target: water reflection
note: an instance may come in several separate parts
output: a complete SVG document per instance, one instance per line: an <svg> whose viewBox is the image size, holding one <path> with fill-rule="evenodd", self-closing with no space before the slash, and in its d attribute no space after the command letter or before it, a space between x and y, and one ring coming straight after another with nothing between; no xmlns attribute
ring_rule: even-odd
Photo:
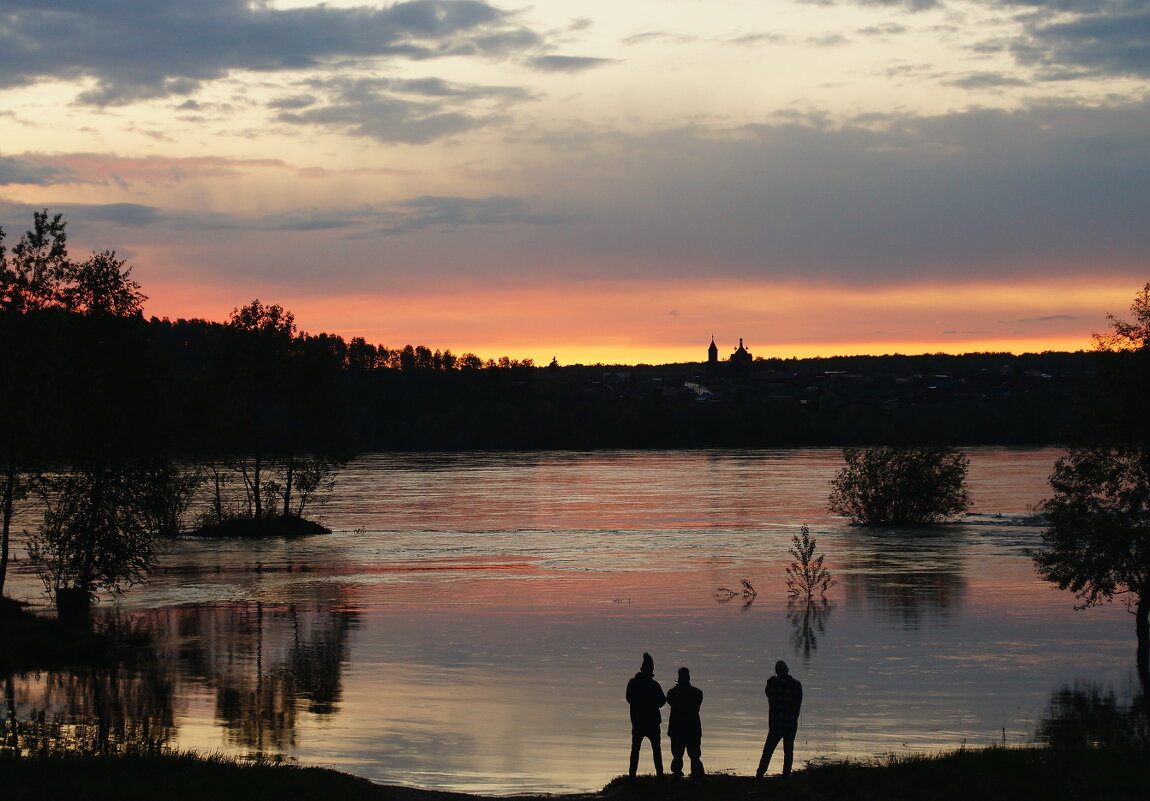
<svg viewBox="0 0 1150 801"><path fill-rule="evenodd" d="M1099 684L1079 683L1072 686L1064 686L1052 693L1045 717L1041 722L1036 733L1036 740L1059 749L1144 747L1150 744L1150 716L1145 695L1138 695L1132 701L1120 702L1113 688L1103 689Z"/></svg>
<svg viewBox="0 0 1150 801"><path fill-rule="evenodd" d="M214 690L216 719L224 725L228 743L261 752L280 751L294 744L299 711L320 715L331 715L337 708L342 688L342 670L348 659L348 639L358 620L357 610L340 608L302 608L296 605L273 606L258 602L215 606L193 605L146 612L147 626L154 636L157 649L177 657L181 675Z"/></svg>
<svg viewBox="0 0 1150 801"><path fill-rule="evenodd" d="M106 665L12 676L5 680L5 711L4 750L15 753L77 751L103 754L137 750L154 750L170 743L176 735L175 697L186 698L205 688L214 695L215 720L223 728L227 745L261 753L285 751L295 744L300 713L324 716L336 712L342 695L342 674L348 658L350 632L357 626L358 613L355 609L272 606L258 602L223 606L187 606L148 611L134 616L130 624L150 641Z"/></svg>
<svg viewBox="0 0 1150 801"><path fill-rule="evenodd" d="M121 652L120 657L105 664L18 675L10 674L4 678L4 737L0 751L15 755L77 752L104 755L158 750L173 742L176 732L173 709L176 683L159 654L151 647L142 646Z"/></svg>
<svg viewBox="0 0 1150 801"><path fill-rule="evenodd" d="M843 572L848 600L853 604L870 606L892 619L903 629L918 629L926 622L945 623L960 610L966 596L967 582L965 574L963 533L956 527L930 531L914 530L890 530L878 531L860 528L852 530Z"/></svg>
<svg viewBox="0 0 1150 801"><path fill-rule="evenodd" d="M792 625L791 643L794 653L802 657L804 665L809 665L813 654L818 649L818 639L826 634L826 623L833 608L832 603L824 599L813 599L791 600L787 607L787 620Z"/></svg>
<svg viewBox="0 0 1150 801"><path fill-rule="evenodd" d="M172 541L152 579L116 603L149 633L161 680L146 678L139 665L118 667L121 682L160 683L154 705L113 700L123 711L75 712L72 722L104 715L108 742L157 739L179 747L234 754L281 750L304 763L332 765L383 783L489 794L596 791L624 769L628 724L622 690L636 654L649 649L667 679L678 664L690 665L703 692L709 768L753 773L763 737L762 681L780 656L796 666L807 690L797 758L938 750L1032 737L1054 688L1082 676L1120 686L1132 667L1130 618L1119 606L1074 612L1073 598L1039 582L1023 549L1037 545L1039 529L1023 512L1043 497L1056 452L982 451L971 460L980 514L946 530L881 532L851 527L825 514L827 484L842 461L839 450L735 453L691 452L555 454L377 455L349 465L324 519L334 534L290 541ZM785 573L793 531L801 521L812 525L837 579L832 607L787 608ZM33 677L12 677L5 700L8 742L46 708ZM36 576L17 572L14 586L24 598L38 596ZM737 581L745 575L759 591L750 607ZM728 605L713 600L718 585L733 589ZM67 711L59 700L45 718ZM111 693L88 678L91 692Z"/></svg>

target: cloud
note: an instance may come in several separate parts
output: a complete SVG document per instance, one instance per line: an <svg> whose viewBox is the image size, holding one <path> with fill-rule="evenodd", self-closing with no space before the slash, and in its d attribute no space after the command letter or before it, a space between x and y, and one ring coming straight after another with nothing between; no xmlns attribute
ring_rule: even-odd
<svg viewBox="0 0 1150 801"><path fill-rule="evenodd" d="M93 204L49 204L53 212L61 212L67 220L80 224L109 223L133 228L152 227L170 231L305 232L340 231L358 229L356 236L395 235L435 228L457 228L465 226L532 225L554 225L574 220L574 216L534 211L528 199L511 196L468 197L422 196L387 204L321 208L303 208L288 212L254 215L179 210L129 203ZM40 208L9 203L0 205L12 217L29 217Z"/></svg>
<svg viewBox="0 0 1150 801"><path fill-rule="evenodd" d="M641 136L615 137L596 148L594 134L536 178L538 186L562 193L564 204L585 214L582 221L555 230L546 247L580 263L587 274L687 275L705 268L726 274L780 280L835 280L868 284L916 280L994 278L1005 269L1013 274L1077 274L1084 264L1132 275L1142 270L1150 250L1150 229L1143 218L1150 205L1150 103L1087 107L1051 102L1011 111L979 109L936 115L874 114L837 122L822 115L779 117L775 122L725 129L693 125ZM502 254L504 262L526 257L523 253Z"/></svg>
<svg viewBox="0 0 1150 801"><path fill-rule="evenodd" d="M324 280L369 276L378 281L533 276L546 269L569 280L719 277L734 282L814 282L865 286L939 282L1056 279L1083 274L1144 276L1150 244L1144 209L1150 208L1150 102L1110 102L1089 106L1063 102L1034 103L1011 111L978 108L943 114L886 113L843 119L794 111L743 127L698 123L642 133L626 133L583 122L539 136L517 152L513 170L497 163L469 173L469 189L411 190L413 180L380 180L366 171L322 171L330 185L290 179L312 174L279 160L133 159L77 154L50 159L25 153L25 160L71 171L76 180L147 182L147 205L67 206L69 220L102 220L127 227L95 244L167 254L184 248L184 262L206 272L301 276L335 251L341 266ZM398 101L413 104L393 112L386 135L444 113L459 113L472 125L515 98L500 89L426 80L300 84L318 102L293 114L333 108L348 117L309 125L358 126L373 102ZM272 209L226 196L227 187L258 185L265 176L278 188ZM203 180L215 199L211 209L239 209L231 215L181 212L183 198L205 194L178 182ZM655 311L676 308L697 319L681 300L670 299ZM1068 308L1056 302L1014 317ZM55 206L50 192L38 192L42 205ZM350 199L327 205L317 197L344 197ZM199 235L204 229L229 232L218 237ZM956 331L981 324L953 321ZM261 231L294 232L283 236L260 236Z"/></svg>
<svg viewBox="0 0 1150 801"><path fill-rule="evenodd" d="M830 33L805 39L807 44L816 47L836 47L845 45L850 43L850 40L842 34L834 33Z"/></svg>
<svg viewBox="0 0 1150 801"><path fill-rule="evenodd" d="M771 122L726 129L699 124L639 135L593 129L571 133L545 158L525 160L513 174L502 175L495 191L473 195L429 194L348 207L300 208L273 215L187 215L176 210L117 209L115 219L165 230L295 231L302 237L292 258L309 264L339 236L347 273L361 274L376 262L370 243L386 235L392 274L421 271L433 263L438 275L507 275L545 265L573 278L680 277L709 274L777 281L827 281L863 285L1036 276L1080 275L1084 263L1104 273L1143 274L1150 245L1144 210L1150 207L1150 102L1085 107L1052 102L1011 110L976 109L939 115L873 114L840 122L821 114L780 114ZM269 170L295 171L289 164L141 162L113 164L123 174L155 177ZM426 84L423 91L450 94L467 88ZM531 226L531 236L508 236L508 227ZM419 121L401 108L399 128ZM363 105L341 125L362 123Z"/></svg>
<svg viewBox="0 0 1150 801"><path fill-rule="evenodd" d="M910 29L906 26L900 24L890 23L880 25L870 26L858 29L857 33L861 35L878 37L895 36L907 33Z"/></svg>
<svg viewBox="0 0 1150 801"><path fill-rule="evenodd" d="M58 204L49 203L30 205L8 201L0 200L0 218L26 220L30 221L33 213L47 207L51 214L61 213L70 226L77 224L92 223L111 223L131 227L146 227L155 225L164 220L165 216L161 210L155 207L129 203L93 204L64 203Z"/></svg>
<svg viewBox="0 0 1150 801"><path fill-rule="evenodd" d="M246 0L197 0L194 4L145 0L67 0L46 4L39 0L7 0L0 12L0 88L30 85L40 81L90 79L95 85L77 95L77 103L100 106L123 105L154 98L190 95L205 84L241 70L273 72L315 69L352 59L435 59L453 56L506 57L541 45L542 36L516 23L516 15L477 0L410 0L383 7L336 8L325 5L286 9Z"/></svg>
<svg viewBox="0 0 1150 801"><path fill-rule="evenodd" d="M327 128L351 135L368 137L384 142L421 144L489 125L504 118L492 108L529 99L532 94L519 87L473 85L453 83L434 78L408 80L336 78L306 81L309 89L329 95L325 105L312 95L296 96L295 101L280 102L277 107L283 109L276 117L278 121L291 125L309 125Z"/></svg>
<svg viewBox="0 0 1150 801"><path fill-rule="evenodd" d="M391 235L407 233L435 227L457 228L461 226L523 224L556 224L572 219L563 215L529 212L527 203L523 198L508 196L494 196L482 198L445 197L425 196L408 200L391 206L389 214L392 218L391 224L382 229L382 233Z"/></svg>
<svg viewBox="0 0 1150 801"><path fill-rule="evenodd" d="M369 206L355 208L301 209L290 212L254 216L218 213L172 211L164 216L164 227L175 231L297 232L341 231L354 228L368 222L377 222L381 212Z"/></svg>
<svg viewBox="0 0 1150 801"><path fill-rule="evenodd" d="M296 95L274 98L268 102L268 107L272 109L285 110L294 110L311 106L317 102L317 98L313 95L309 94L298 94Z"/></svg>
<svg viewBox="0 0 1150 801"><path fill-rule="evenodd" d="M569 217L532 211L526 199L510 196L494 196L479 198L423 196L387 204L324 208L307 208L290 212L262 215L237 215L172 211L162 215L156 210L154 217L168 229L186 231L272 231L293 232L354 231L355 238L403 234L435 228L451 228L516 224L549 225L568 221ZM107 212L84 210L81 215L89 219Z"/></svg>
<svg viewBox="0 0 1150 801"><path fill-rule="evenodd" d="M581 72L617 62L615 59L553 55L533 57L527 61L528 65L536 70L544 72L557 72L572 73Z"/></svg>
<svg viewBox="0 0 1150 801"><path fill-rule="evenodd" d="M828 6L843 5L857 5L886 8L900 7L913 12L928 10L941 6L940 0L843 0L843 2L836 2L836 0L799 0L799 2L810 5Z"/></svg>
<svg viewBox="0 0 1150 801"><path fill-rule="evenodd" d="M1043 15L1049 16L1057 12L1089 14L1122 13L1146 8L1146 0L981 0L985 5L1010 10L1024 8Z"/></svg>
<svg viewBox="0 0 1150 801"><path fill-rule="evenodd" d="M680 41L680 34L667 31L657 30L645 31L625 37L622 41L625 46L630 46L667 41Z"/></svg>
<svg viewBox="0 0 1150 801"><path fill-rule="evenodd" d="M298 113L282 113L276 118L281 122L298 125L306 124L332 128L350 135L369 137L384 142L419 144L457 134L489 124L494 118L472 117L462 113L437 111L436 107L393 98L381 98L377 100L353 104L331 105Z"/></svg>
<svg viewBox="0 0 1150 801"><path fill-rule="evenodd" d="M1085 12L1070 19L1059 17L1052 21L1041 16L1027 23L1027 36L1017 42L1012 49L1018 61L1024 65L1041 68L1047 80L1059 80L1069 76L1093 75L1098 76L1150 76L1150 8L1140 2L1140 7L1118 12L1104 4L1085 6ZM1078 3L1067 3L1077 11Z"/></svg>
<svg viewBox="0 0 1150 801"><path fill-rule="evenodd" d="M1071 321L1083 319L1081 316L1061 314L1059 315L1052 315L1037 317L1016 319L1015 322L1020 323L1049 322L1056 321Z"/></svg>
<svg viewBox="0 0 1150 801"><path fill-rule="evenodd" d="M1019 78L1013 75L999 72L975 72L960 78L944 81L944 85L954 86L959 88L977 90L997 89L1011 87L1030 86L1031 82Z"/></svg>
<svg viewBox="0 0 1150 801"><path fill-rule="evenodd" d="M136 158L97 153L50 154L26 154L26 161L43 169L69 176L74 182L96 184L113 182L125 187L137 182L152 185L170 185L188 179L236 176L258 170L298 171L277 159L231 159L212 156L190 157L176 157L154 156Z"/></svg>
<svg viewBox="0 0 1150 801"><path fill-rule="evenodd" d="M74 181L74 176L71 170L65 167L42 163L24 157L0 156L0 185L22 184L43 186Z"/></svg>
<svg viewBox="0 0 1150 801"><path fill-rule="evenodd" d="M113 203L98 205L63 205L58 208L68 218L76 218L91 222L109 222L131 227L139 227L152 226L162 221L164 216L160 209L150 206L131 203Z"/></svg>

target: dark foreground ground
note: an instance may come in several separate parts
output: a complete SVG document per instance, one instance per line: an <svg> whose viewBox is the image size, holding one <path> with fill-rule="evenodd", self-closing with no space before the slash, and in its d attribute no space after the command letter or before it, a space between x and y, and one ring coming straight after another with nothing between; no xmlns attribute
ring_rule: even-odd
<svg viewBox="0 0 1150 801"><path fill-rule="evenodd" d="M889 801L928 799L932 801L979 801L983 799L1096 801L1145 798L1150 785L1150 752L1143 750L1100 750L994 749L961 751L936 757L889 759L868 764L838 763L804 769L788 779L774 776L758 782L750 777L719 774L702 781L641 777L636 781L617 778L596 794L515 796L521 801L549 799L561 801L713 801L751 798L814 801L846 799ZM0 797L14 799L82 799L86 801L265 801L474 801L478 796L378 785L350 775L326 769L268 765L246 765L219 758L188 755L99 757L64 756L15 758L0 754Z"/></svg>

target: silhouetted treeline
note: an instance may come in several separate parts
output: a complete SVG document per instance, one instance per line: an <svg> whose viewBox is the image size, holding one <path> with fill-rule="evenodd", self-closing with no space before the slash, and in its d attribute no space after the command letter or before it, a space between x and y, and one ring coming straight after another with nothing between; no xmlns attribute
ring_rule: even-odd
<svg viewBox="0 0 1150 801"><path fill-rule="evenodd" d="M1081 407L1089 402L1095 367L1094 354L1045 354L1017 357L1006 354L976 354L969 357L881 357L756 363L746 375L707 374L703 363L654 367L564 367L434 371L379 370L347 376L348 418L366 449L746 447L891 443L1003 444L1046 444L1064 442L1081 430Z"/></svg>
<svg viewBox="0 0 1150 801"><path fill-rule="evenodd" d="M1104 353L926 355L755 361L748 371L708 370L703 363L628 367L533 365L508 359L486 361L420 346L392 349L330 335L297 333L289 312L255 302L237 310L230 323L85 315L61 309L0 313L0 351L5 359L0 411L8 431L8 449L35 450L38 462L46 455L144 453L201 458L320 453L342 458L362 450L730 447L915 443L1038 445L1065 442L1083 435L1083 410L1093 405L1094 378Z"/></svg>

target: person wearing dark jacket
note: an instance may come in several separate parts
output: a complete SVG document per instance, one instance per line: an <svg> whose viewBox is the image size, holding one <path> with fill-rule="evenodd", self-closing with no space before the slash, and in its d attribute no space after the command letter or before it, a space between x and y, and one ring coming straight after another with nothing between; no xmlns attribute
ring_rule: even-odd
<svg viewBox="0 0 1150 801"><path fill-rule="evenodd" d="M636 777L640 747L644 738L651 740L653 760L657 776L663 776L663 768L660 739L661 717L659 710L667 701L660 684L653 678L654 671L653 660L649 653L644 652L641 669L628 683L626 690L626 699L630 707L630 715L632 727L632 737L630 757L629 774L632 778Z"/></svg>
<svg viewBox="0 0 1150 801"><path fill-rule="evenodd" d="M784 750L783 776L789 776L792 770L794 746L803 695L801 683L789 674L789 669L784 661L780 660L776 664L776 675L770 678L766 684L765 691L769 704L769 722L768 734L756 772L756 778L762 778L766 771L773 753L780 740L783 742Z"/></svg>
<svg viewBox="0 0 1150 801"><path fill-rule="evenodd" d="M692 777L701 778L705 776L705 770L701 758L701 730L700 709L703 698L702 690L690 684L690 670L686 667L680 667L678 671L678 683L666 693L666 699L670 708L668 734L671 744L672 759L670 769L674 776L679 777L683 775L683 755L685 750L690 759Z"/></svg>

